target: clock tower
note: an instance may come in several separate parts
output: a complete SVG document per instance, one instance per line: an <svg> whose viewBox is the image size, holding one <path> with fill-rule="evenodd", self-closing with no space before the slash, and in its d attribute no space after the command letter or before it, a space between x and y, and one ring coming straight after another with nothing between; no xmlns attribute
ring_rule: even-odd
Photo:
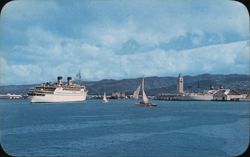
<svg viewBox="0 0 250 157"><path fill-rule="evenodd" d="M178 77L177 84L177 93L182 94L180 93L184 93L183 88L184 90L183 86L184 88L184 80L182 74L180 73Z"/></svg>

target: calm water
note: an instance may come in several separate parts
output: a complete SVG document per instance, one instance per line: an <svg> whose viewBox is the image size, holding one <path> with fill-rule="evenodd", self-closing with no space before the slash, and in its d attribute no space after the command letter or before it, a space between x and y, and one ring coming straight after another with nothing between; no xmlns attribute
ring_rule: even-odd
<svg viewBox="0 0 250 157"><path fill-rule="evenodd" d="M27 100L0 100L0 117L1 143L5 151L10 155L23 156L111 156L169 156L173 157L178 156L193 156L231 156L238 155L244 152L249 142L249 102L220 102L164 101L153 101L160 106L149 108L134 106L135 100L110 100L110 103L106 104L101 103L101 100L88 100L84 102L55 104L32 104Z"/></svg>

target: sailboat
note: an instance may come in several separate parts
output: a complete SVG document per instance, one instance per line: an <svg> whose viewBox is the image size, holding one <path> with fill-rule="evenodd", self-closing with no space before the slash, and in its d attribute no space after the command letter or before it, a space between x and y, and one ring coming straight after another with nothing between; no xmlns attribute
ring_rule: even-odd
<svg viewBox="0 0 250 157"><path fill-rule="evenodd" d="M106 98L106 93L104 91L103 102L104 103L108 103L107 96Z"/></svg>
<svg viewBox="0 0 250 157"><path fill-rule="evenodd" d="M134 99L138 99L139 98L139 94L141 86L140 84L135 91L134 90L133 97Z"/></svg>
<svg viewBox="0 0 250 157"><path fill-rule="evenodd" d="M145 92L144 87L144 78L143 76L142 83L142 95L143 101L141 101L137 103L134 103L137 105L147 107L153 106L157 106L157 105L149 101L149 100Z"/></svg>

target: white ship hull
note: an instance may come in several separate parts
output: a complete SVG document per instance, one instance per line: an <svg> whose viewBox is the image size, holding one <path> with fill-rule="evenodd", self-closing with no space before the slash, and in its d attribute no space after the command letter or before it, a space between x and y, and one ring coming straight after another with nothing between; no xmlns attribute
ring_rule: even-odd
<svg viewBox="0 0 250 157"><path fill-rule="evenodd" d="M186 100L195 101L209 101L213 99L213 95L211 94L197 94L195 95L188 95L178 96L177 95L176 100L183 100L188 101Z"/></svg>
<svg viewBox="0 0 250 157"><path fill-rule="evenodd" d="M46 94L43 96L39 96L37 95L33 96L29 96L30 99L32 103L42 103L59 102L67 102L82 101L86 100L87 95L87 91L81 91L81 93L77 93L63 92L52 94Z"/></svg>

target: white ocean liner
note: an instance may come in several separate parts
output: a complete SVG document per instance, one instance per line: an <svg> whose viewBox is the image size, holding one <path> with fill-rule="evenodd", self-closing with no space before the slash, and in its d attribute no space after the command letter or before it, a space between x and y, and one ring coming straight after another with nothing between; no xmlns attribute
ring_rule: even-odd
<svg viewBox="0 0 250 157"><path fill-rule="evenodd" d="M32 103L52 102L65 102L82 101L86 100L87 93L88 91L85 86L80 85L80 80L78 84L72 84L71 79L73 78L69 77L67 79L67 84L63 85L62 81L62 77L59 76L57 80L57 83L53 85L47 82L48 83L42 84L42 85L29 90L28 95Z"/></svg>

